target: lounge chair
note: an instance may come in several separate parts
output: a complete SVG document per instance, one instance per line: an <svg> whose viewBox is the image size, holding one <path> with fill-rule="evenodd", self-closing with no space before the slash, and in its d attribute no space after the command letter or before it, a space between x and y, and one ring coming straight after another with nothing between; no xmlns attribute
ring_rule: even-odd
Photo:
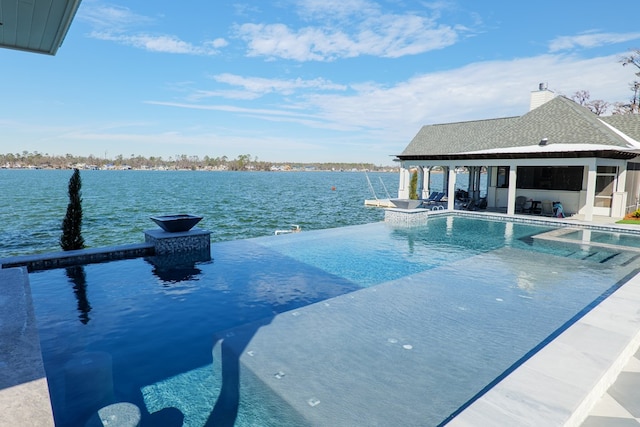
<svg viewBox="0 0 640 427"><path fill-rule="evenodd" d="M445 193L444 192L440 192L432 199L428 199L423 202L423 205L429 205L438 204L442 199L445 195Z"/></svg>
<svg viewBox="0 0 640 427"><path fill-rule="evenodd" d="M478 207L477 202L473 199L471 199L467 204L463 205L463 206L465 210L474 211L478 209Z"/></svg>
<svg viewBox="0 0 640 427"><path fill-rule="evenodd" d="M455 200L457 200L464 203L468 202L469 198L469 195L467 191L461 189L457 189L455 193Z"/></svg>
<svg viewBox="0 0 640 427"><path fill-rule="evenodd" d="M525 211L525 207L524 207L527 201L527 197L523 196L517 196L515 202L515 212L518 213L524 213Z"/></svg>
<svg viewBox="0 0 640 427"><path fill-rule="evenodd" d="M553 202L548 200L543 200L541 203L541 214L544 216L555 216L553 208Z"/></svg>
<svg viewBox="0 0 640 427"><path fill-rule="evenodd" d="M432 191L428 198L423 200L423 203L432 201L436 198L439 193L440 192L435 191L433 193Z"/></svg>

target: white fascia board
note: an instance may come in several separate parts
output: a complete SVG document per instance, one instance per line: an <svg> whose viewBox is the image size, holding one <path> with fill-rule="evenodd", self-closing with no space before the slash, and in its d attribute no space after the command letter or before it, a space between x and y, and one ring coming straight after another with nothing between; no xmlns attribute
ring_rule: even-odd
<svg viewBox="0 0 640 427"><path fill-rule="evenodd" d="M539 153L562 152L595 151L624 151L635 152L640 149L640 145L637 147L632 147L626 148L607 145L591 144L572 144L552 143L554 144L542 145L535 145L516 147L499 148L475 151L458 154L513 154L530 153L534 154Z"/></svg>
<svg viewBox="0 0 640 427"><path fill-rule="evenodd" d="M630 148L639 149L640 149L640 142L637 141L619 130L613 126L605 122L600 119L597 119L611 130L617 134L627 142L630 146Z"/></svg>

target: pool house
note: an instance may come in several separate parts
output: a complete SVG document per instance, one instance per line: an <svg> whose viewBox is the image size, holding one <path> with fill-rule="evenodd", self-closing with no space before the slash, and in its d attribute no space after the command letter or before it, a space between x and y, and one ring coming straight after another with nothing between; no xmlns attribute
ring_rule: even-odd
<svg viewBox="0 0 640 427"><path fill-rule="evenodd" d="M541 83L538 90L531 93L530 111L521 116L423 126L397 159L401 164L398 198L409 199L411 172L418 173L417 196L425 200L433 190L445 192L448 196L446 206L449 210L459 208L454 196L456 189L465 188L469 199L486 198L487 208L512 214L524 210L540 213L536 205L544 201L561 202L565 212L590 222L595 216L619 218L638 207L640 188L639 172L640 168L640 115L618 115L599 117L586 108L563 96L556 96ZM442 188L434 188L431 177L434 173L443 174ZM528 204L524 207L515 202L522 195Z"/></svg>

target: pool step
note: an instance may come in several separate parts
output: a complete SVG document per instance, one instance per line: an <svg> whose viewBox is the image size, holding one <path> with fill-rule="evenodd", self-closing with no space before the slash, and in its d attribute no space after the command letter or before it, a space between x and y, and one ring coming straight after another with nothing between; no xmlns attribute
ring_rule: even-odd
<svg viewBox="0 0 640 427"><path fill-rule="evenodd" d="M623 243L614 243L602 242L588 238L585 240L580 240L568 237L577 230L573 228L561 228L547 232L529 236L521 237L520 240L531 247L535 247L540 244L540 248L544 248L544 241L561 243L570 245L565 247L569 252L563 256L569 258L580 259L584 261L593 262L610 265L623 266L627 266L640 258L640 248L631 244L630 246ZM575 251L568 248L581 248Z"/></svg>
<svg viewBox="0 0 640 427"><path fill-rule="evenodd" d="M610 265L618 265L625 266L640 259L640 253L632 251L618 250L614 248L594 246L590 246L586 249L581 250L571 242L562 241L565 243L572 243L572 245L560 250L565 250L564 258L567 258ZM520 237L519 240L525 243L528 247L545 252L549 251L548 241L553 239L537 239L531 236ZM551 250L552 253L562 256L562 252L558 253L558 250Z"/></svg>
<svg viewBox="0 0 640 427"><path fill-rule="evenodd" d="M635 253L594 250L587 251L589 252L581 251L572 252L564 256L567 258L578 259L585 261L596 263L612 265L627 265L634 260L637 260L640 255Z"/></svg>

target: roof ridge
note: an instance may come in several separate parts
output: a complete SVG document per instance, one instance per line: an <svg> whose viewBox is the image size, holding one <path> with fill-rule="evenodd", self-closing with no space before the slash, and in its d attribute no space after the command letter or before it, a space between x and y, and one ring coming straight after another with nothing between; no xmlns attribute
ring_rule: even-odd
<svg viewBox="0 0 640 427"><path fill-rule="evenodd" d="M597 115L587 108L564 96L560 95L553 99L526 113L504 127L497 129L494 138L505 143L510 142L512 146L536 144L544 138L548 138L548 143L598 143L628 148L628 144L626 140L610 129L598 119ZM575 138L585 138L576 142ZM525 136L530 141L524 141Z"/></svg>
<svg viewBox="0 0 640 427"><path fill-rule="evenodd" d="M442 123L438 123L422 126L439 126L456 125L472 123L476 123L501 120L514 119L521 117L522 116L506 116L508 117L503 117L483 119L473 120L462 121Z"/></svg>
<svg viewBox="0 0 640 427"><path fill-rule="evenodd" d="M632 145L622 136L617 132L611 129L616 127L608 124L600 119L600 117L588 108L579 104L574 101L563 96L558 96L563 99L563 101L577 112L584 119L589 122L594 126L596 131L607 137L613 137L623 142L625 146Z"/></svg>

